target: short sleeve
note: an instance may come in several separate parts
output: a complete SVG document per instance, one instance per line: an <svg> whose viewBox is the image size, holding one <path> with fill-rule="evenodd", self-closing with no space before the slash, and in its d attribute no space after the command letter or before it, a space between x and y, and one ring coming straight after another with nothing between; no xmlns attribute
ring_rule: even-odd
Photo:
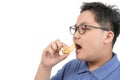
<svg viewBox="0 0 120 80"><path fill-rule="evenodd" d="M63 69L58 70L57 74L52 77L51 80L63 80L64 72L67 65L66 63L62 68Z"/></svg>
<svg viewBox="0 0 120 80"><path fill-rule="evenodd" d="M68 62L68 63L63 66L63 68L58 71L56 75L51 78L51 80L69 80L70 76L71 74L72 75L77 72L78 68L76 67L79 67L80 63L80 61L75 59ZM71 77L72 77L73 76L71 76Z"/></svg>

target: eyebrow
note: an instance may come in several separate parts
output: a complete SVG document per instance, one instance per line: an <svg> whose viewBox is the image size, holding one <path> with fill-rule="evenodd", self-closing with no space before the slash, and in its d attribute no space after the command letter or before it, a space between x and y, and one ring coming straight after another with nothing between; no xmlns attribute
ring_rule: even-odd
<svg viewBox="0 0 120 80"><path fill-rule="evenodd" d="M78 27L82 25L89 25L89 23L87 22L83 22L77 26L77 24L75 24L75 27Z"/></svg>

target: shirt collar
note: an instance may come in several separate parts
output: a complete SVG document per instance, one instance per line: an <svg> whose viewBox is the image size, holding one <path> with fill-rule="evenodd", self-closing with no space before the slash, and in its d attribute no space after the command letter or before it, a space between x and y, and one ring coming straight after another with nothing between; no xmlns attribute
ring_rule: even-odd
<svg viewBox="0 0 120 80"><path fill-rule="evenodd" d="M89 71L89 69L87 63L84 61L82 61L78 70L79 75L81 73L83 73Z"/></svg>
<svg viewBox="0 0 120 80"><path fill-rule="evenodd" d="M115 70L120 64L120 63L118 59L116 54L114 54L113 58L102 66L103 67L98 68L98 69L91 72L94 76L100 80L102 80Z"/></svg>
<svg viewBox="0 0 120 80"><path fill-rule="evenodd" d="M113 58L106 63L102 66L96 70L95 70L91 72L97 79L102 80L115 70L120 64L120 63L118 59L116 54L114 54ZM80 66L78 70L78 73L81 74L82 73L90 71L89 70L87 63L84 61L82 61Z"/></svg>

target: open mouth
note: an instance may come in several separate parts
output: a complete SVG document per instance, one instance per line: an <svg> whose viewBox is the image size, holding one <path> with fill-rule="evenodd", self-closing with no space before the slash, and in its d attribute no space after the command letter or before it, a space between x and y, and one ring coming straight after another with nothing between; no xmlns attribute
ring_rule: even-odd
<svg viewBox="0 0 120 80"><path fill-rule="evenodd" d="M76 51L74 51L78 54L80 51L82 47L80 46L82 45L76 44L75 45Z"/></svg>
<svg viewBox="0 0 120 80"><path fill-rule="evenodd" d="M80 50L82 48L81 45L75 44L76 50Z"/></svg>

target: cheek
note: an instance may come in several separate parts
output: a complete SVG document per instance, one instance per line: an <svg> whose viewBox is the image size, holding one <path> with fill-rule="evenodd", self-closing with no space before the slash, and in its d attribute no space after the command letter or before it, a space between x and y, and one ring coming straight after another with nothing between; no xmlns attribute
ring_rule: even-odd
<svg viewBox="0 0 120 80"><path fill-rule="evenodd" d="M97 43L96 39L91 37L91 38L86 37L84 40L84 44L86 47L90 47L90 48L95 44Z"/></svg>
<svg viewBox="0 0 120 80"><path fill-rule="evenodd" d="M99 41L94 38L89 38L89 41L87 38L85 42L84 41L84 46L83 50L84 54L84 58L88 60L93 60L97 58L99 54L98 51L100 52L101 48L100 50L100 43L98 42Z"/></svg>
<svg viewBox="0 0 120 80"><path fill-rule="evenodd" d="M86 37L84 41L84 46L87 50L92 51L94 51L100 49L100 47L102 44L102 39L100 37L96 36L92 37Z"/></svg>

